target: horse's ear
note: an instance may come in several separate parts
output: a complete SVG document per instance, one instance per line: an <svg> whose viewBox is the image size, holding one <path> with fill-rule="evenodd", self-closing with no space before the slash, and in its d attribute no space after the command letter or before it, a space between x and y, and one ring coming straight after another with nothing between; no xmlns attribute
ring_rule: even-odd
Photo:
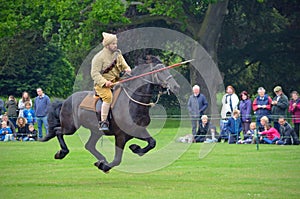
<svg viewBox="0 0 300 199"><path fill-rule="evenodd" d="M155 64L162 64L162 62L159 56L151 56L151 62Z"/></svg>

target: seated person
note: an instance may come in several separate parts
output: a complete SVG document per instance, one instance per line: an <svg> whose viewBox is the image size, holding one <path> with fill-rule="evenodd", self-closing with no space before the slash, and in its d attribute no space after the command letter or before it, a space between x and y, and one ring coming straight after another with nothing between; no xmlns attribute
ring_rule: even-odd
<svg viewBox="0 0 300 199"><path fill-rule="evenodd" d="M266 126L266 130L262 132L257 133L260 135L266 135L266 137L261 136L260 138L261 142L262 140L266 143L268 144L272 144L279 140L280 140L280 135L278 131L273 127L270 126L272 125L267 124Z"/></svg>
<svg viewBox="0 0 300 199"><path fill-rule="evenodd" d="M14 141L14 137L11 129L9 128L11 127L8 127L6 122L4 121L2 121L1 126L2 126L0 130L0 134L1 136L0 141Z"/></svg>
<svg viewBox="0 0 300 199"><path fill-rule="evenodd" d="M289 145L293 144L295 145L299 145L299 140L294 130L291 126L285 119L283 116L281 116L278 118L278 122L280 125L280 132L281 136L280 140L276 141L276 144L281 145Z"/></svg>
<svg viewBox="0 0 300 199"><path fill-rule="evenodd" d="M1 124L4 120L9 128L10 126L10 130L11 129L14 136L15 138L16 136L16 132L15 127L13 123L14 122L11 122L6 114L2 115L0 126L0 128L2 128Z"/></svg>
<svg viewBox="0 0 300 199"><path fill-rule="evenodd" d="M21 141L28 136L28 127L27 120L23 117L19 117L17 120L16 125L17 123L17 140L20 140Z"/></svg>
<svg viewBox="0 0 300 199"><path fill-rule="evenodd" d="M194 134L194 142L204 142L207 138L210 139L214 139L215 141L216 134L215 136L216 130L216 128L211 125L210 124L208 121L208 116L206 115L202 115L201 119L201 123L200 124L197 132L195 136ZM212 138L212 134L213 132L213 136Z"/></svg>
<svg viewBox="0 0 300 199"><path fill-rule="evenodd" d="M30 141L36 141L37 139L37 130L35 129L33 124L29 124L28 129L28 136L22 140L26 139L24 140L27 141L27 140Z"/></svg>
<svg viewBox="0 0 300 199"><path fill-rule="evenodd" d="M242 131L242 123L240 117L240 111L238 110L234 110L233 113L232 117L228 118L227 129L229 137L228 142L230 144L237 143L239 136Z"/></svg>
<svg viewBox="0 0 300 199"><path fill-rule="evenodd" d="M237 143L246 144L252 144L256 143L257 136L256 123L257 122L251 122L249 128L250 128L246 133L245 135L244 133L244 140L239 140L239 142Z"/></svg>

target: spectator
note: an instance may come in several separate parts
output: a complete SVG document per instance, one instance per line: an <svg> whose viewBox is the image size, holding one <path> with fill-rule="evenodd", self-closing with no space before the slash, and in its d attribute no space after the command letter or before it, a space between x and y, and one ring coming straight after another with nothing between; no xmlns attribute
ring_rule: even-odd
<svg viewBox="0 0 300 199"><path fill-rule="evenodd" d="M14 137L12 131L5 121L2 121L1 125L0 134L1 136L0 141L14 141Z"/></svg>
<svg viewBox="0 0 300 199"><path fill-rule="evenodd" d="M1 124L3 121L6 122L7 126L11 129L14 136L16 136L16 132L15 127L13 124L9 119L7 115L3 115L1 119L0 128L2 127Z"/></svg>
<svg viewBox="0 0 300 199"><path fill-rule="evenodd" d="M38 87L37 92L38 95L35 99L34 107L36 119L38 124L38 133L39 138L41 138L43 137L42 128L43 123L46 131L46 134L48 134L48 125L47 118L48 110L50 103L50 98L46 95L44 94L42 89Z"/></svg>
<svg viewBox="0 0 300 199"><path fill-rule="evenodd" d="M280 140L276 142L276 144L281 145L289 145L293 144L295 145L299 145L299 139L293 128L291 126L286 120L285 117L281 116L280 116L278 120L278 121L280 125L280 130L281 138Z"/></svg>
<svg viewBox="0 0 300 199"><path fill-rule="evenodd" d="M229 138L228 139L228 143L230 144L237 143L238 141L239 136L242 130L242 125L240 117L240 111L238 110L234 110L233 112L233 116L228 119L227 128Z"/></svg>
<svg viewBox="0 0 300 199"><path fill-rule="evenodd" d="M216 127L212 126L209 122L208 120L208 116L206 115L202 115L201 119L201 123L200 124L197 132L194 136L194 141L197 142L205 142L203 141L212 142L217 142L216 135Z"/></svg>
<svg viewBox="0 0 300 199"><path fill-rule="evenodd" d="M242 126L244 134L246 134L248 132L251 121L251 117L252 103L250 98L249 100L249 96L247 92L245 91L243 91L240 96L241 100L239 106L239 108L241 116Z"/></svg>
<svg viewBox="0 0 300 199"><path fill-rule="evenodd" d="M22 141L22 140L27 138L28 136L28 127L27 120L23 117L19 117L17 120L17 140Z"/></svg>
<svg viewBox="0 0 300 199"><path fill-rule="evenodd" d="M266 93L265 95L265 90L263 87L259 87L257 93L258 91L258 95L253 102L252 106L253 108L254 113L256 116L257 127L259 128L260 126L260 120L263 116L267 116L269 119L268 123L269 122L271 118L270 117L272 100Z"/></svg>
<svg viewBox="0 0 300 199"><path fill-rule="evenodd" d="M238 97L235 93L235 88L234 90L233 86L229 85L226 89L226 93L222 98L222 104L221 115L222 119L223 119L227 118L231 116L234 110L238 109L239 98Z"/></svg>
<svg viewBox="0 0 300 199"><path fill-rule="evenodd" d="M16 120L18 116L17 109L18 111L18 107L17 102L13 95L10 95L7 102L6 101L7 114L9 119L14 125L15 127L16 125Z"/></svg>
<svg viewBox="0 0 300 199"><path fill-rule="evenodd" d="M198 85L194 85L192 89L193 93L194 94L190 96L188 102L188 110L191 118L192 128L192 133L194 137L196 135L197 127L198 125L199 127L201 122L200 119L201 117L204 113L208 106L208 103L205 96L204 95L200 93L200 88Z"/></svg>
<svg viewBox="0 0 300 199"><path fill-rule="evenodd" d="M258 128L258 132L262 132L266 130L266 128L269 123L269 118L267 116L263 116L260 120L260 124Z"/></svg>
<svg viewBox="0 0 300 199"><path fill-rule="evenodd" d="M28 129L28 139L26 140L32 141L36 141L37 139L37 133L36 129L35 129L33 124L29 124Z"/></svg>
<svg viewBox="0 0 300 199"><path fill-rule="evenodd" d="M260 139L262 141L263 141L268 144L272 144L279 140L280 140L280 135L278 131L273 127L271 127L268 123L266 126L266 130L262 132L259 132L260 135L266 135L266 137L261 136Z"/></svg>
<svg viewBox="0 0 300 199"><path fill-rule="evenodd" d="M4 102L0 97L0 116L1 116L3 112L4 115L5 109Z"/></svg>
<svg viewBox="0 0 300 199"><path fill-rule="evenodd" d="M26 102L25 105L25 110L24 108L23 113L24 119L25 117L29 125L30 124L34 124L35 122L35 115L34 111L31 107L31 103L30 102Z"/></svg>
<svg viewBox="0 0 300 199"><path fill-rule="evenodd" d="M28 92L23 92L22 94L22 98L20 99L18 104L19 112L19 116L17 117L24 117L23 112L23 111L25 108L25 104L26 102L30 102L30 105L32 105L32 100L31 100L29 95Z"/></svg>
<svg viewBox="0 0 300 199"><path fill-rule="evenodd" d="M292 121L294 125L294 129L297 136L299 139L299 134L300 118L300 100L299 95L297 91L293 91L291 94L292 99L290 100L289 107L289 111L292 115Z"/></svg>
<svg viewBox="0 0 300 199"><path fill-rule="evenodd" d="M251 122L249 126L249 129L245 135L244 133L244 140L239 140L239 143L249 144L253 144L256 143L257 135L256 122Z"/></svg>
<svg viewBox="0 0 300 199"><path fill-rule="evenodd" d="M280 125L278 122L279 115L280 116L286 116L286 112L288 108L289 104L287 96L283 93L282 89L280 86L276 86L274 89L274 91L276 95L273 99L272 103L272 107L271 111L274 124L274 128L276 128L279 133L280 130Z"/></svg>

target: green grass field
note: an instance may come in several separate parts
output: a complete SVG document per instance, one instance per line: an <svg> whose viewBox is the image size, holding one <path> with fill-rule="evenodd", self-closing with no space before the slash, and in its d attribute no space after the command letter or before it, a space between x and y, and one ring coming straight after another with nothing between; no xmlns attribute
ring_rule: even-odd
<svg viewBox="0 0 300 199"><path fill-rule="evenodd" d="M124 156L124 160L120 166L112 169L109 174L105 174L92 165L96 160L84 147L84 143L88 136L88 132L84 129L72 136L65 137L71 153L63 160L56 160L52 157L59 148L56 138L46 143L32 142L18 142L0 143L1 156L0 175L0 190L1 198L83 198L221 198L300 198L300 146L292 146L259 145L261 150L257 151L255 145L229 145L225 143L219 143L215 145L195 144L174 143L178 126L170 123L162 131L156 132L157 148L142 158L128 151L128 143ZM167 156L178 153L179 149L186 149L183 154L166 166L144 173L142 167L150 168L164 161ZM105 153L110 161L114 151L110 138L98 143L98 148ZM212 150L203 158L199 159L199 153L204 150ZM140 173L134 173L129 171L140 168ZM131 143L143 143L132 139ZM171 147L166 147L167 143L171 143ZM150 158L156 153L155 159ZM187 125L185 131L190 130Z"/></svg>

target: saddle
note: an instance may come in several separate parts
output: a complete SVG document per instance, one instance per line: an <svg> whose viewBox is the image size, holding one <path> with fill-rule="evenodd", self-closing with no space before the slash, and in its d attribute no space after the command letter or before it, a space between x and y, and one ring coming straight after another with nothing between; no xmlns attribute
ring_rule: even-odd
<svg viewBox="0 0 300 199"><path fill-rule="evenodd" d="M91 93L92 94L88 94L82 101L79 106L80 108L91 111L95 112L99 112L101 111L101 107L103 102L101 98L100 97L95 95ZM118 87L113 93L113 100L111 105L111 109L113 108L118 97L120 93L121 89L121 87Z"/></svg>

